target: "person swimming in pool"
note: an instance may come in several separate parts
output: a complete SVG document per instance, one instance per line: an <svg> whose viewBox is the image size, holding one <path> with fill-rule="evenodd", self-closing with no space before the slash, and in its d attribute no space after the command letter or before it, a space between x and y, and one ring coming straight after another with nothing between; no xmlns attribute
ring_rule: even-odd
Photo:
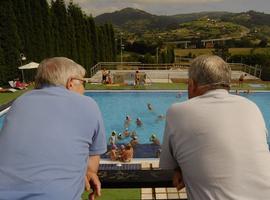
<svg viewBox="0 0 270 200"><path fill-rule="evenodd" d="M151 142L153 143L151 144L160 145L160 141L159 140L155 134L152 134L149 139L150 143Z"/></svg>
<svg viewBox="0 0 270 200"><path fill-rule="evenodd" d="M137 118L136 121L137 126L140 127L144 124L143 123L140 118Z"/></svg>
<svg viewBox="0 0 270 200"><path fill-rule="evenodd" d="M127 114L124 122L124 127L127 128L130 126L131 119L132 118L128 115Z"/></svg>
<svg viewBox="0 0 270 200"><path fill-rule="evenodd" d="M150 112L151 110L152 112L153 108L151 103L147 103L147 107Z"/></svg>

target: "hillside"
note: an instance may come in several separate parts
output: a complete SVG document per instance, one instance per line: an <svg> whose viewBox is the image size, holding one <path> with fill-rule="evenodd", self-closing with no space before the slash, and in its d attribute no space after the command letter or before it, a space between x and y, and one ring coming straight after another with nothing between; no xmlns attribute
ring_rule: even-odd
<svg viewBox="0 0 270 200"><path fill-rule="evenodd" d="M244 26L250 29L251 37L256 38L268 38L266 39L270 40L270 14L267 14L253 11L249 11L249 12L240 13L223 16L222 15L221 20L225 21L230 22Z"/></svg>
<svg viewBox="0 0 270 200"><path fill-rule="evenodd" d="M170 16L173 18L179 23L183 23L188 22L202 18L221 19L219 18L223 17L230 16L233 14L229 12L199 12L197 13L181 14Z"/></svg>
<svg viewBox="0 0 270 200"><path fill-rule="evenodd" d="M98 16L94 19L98 23L104 23L109 22L113 24L118 32L125 32L127 37L129 40L144 39L156 41L159 40L166 41L183 40L193 38L209 39L210 38L227 38L229 37L237 39L245 36L258 43L262 39L270 40L270 14L268 14L252 11L240 13L220 12L204 12L185 14L181 14L169 16L162 16L154 15L138 9L126 8L125 9L111 13L106 13Z"/></svg>
<svg viewBox="0 0 270 200"><path fill-rule="evenodd" d="M153 15L144 11L137 9L130 8L126 8L119 11L116 11L112 13L107 13L100 15L95 18L96 23L104 23L108 22L113 24L114 25L118 28L131 32L140 33L144 32L148 30L163 30L167 29L171 26L177 25L177 20L172 17L166 16L161 16Z"/></svg>
<svg viewBox="0 0 270 200"><path fill-rule="evenodd" d="M247 27L252 28L255 26L270 26L270 14L260 13L262 12L251 11L246 12L233 14L230 14L221 16L221 20L226 21L234 22L235 23L240 24Z"/></svg>
<svg viewBox="0 0 270 200"><path fill-rule="evenodd" d="M203 18L189 22L183 23L180 24L178 29L158 33L159 37L164 38L165 41L174 41L186 39L197 38L205 38L203 39L212 38L240 38L248 34L249 33L249 29L243 26L235 24L230 22L226 22L218 20L215 20L207 18ZM147 36L147 33L143 35Z"/></svg>

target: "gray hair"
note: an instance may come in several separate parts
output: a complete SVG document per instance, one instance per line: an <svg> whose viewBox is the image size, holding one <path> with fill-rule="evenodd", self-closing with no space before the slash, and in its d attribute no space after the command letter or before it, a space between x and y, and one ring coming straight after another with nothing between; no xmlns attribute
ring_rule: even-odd
<svg viewBox="0 0 270 200"><path fill-rule="evenodd" d="M230 88L231 78L231 70L228 64L221 58L217 56L209 55L203 55L194 59L189 69L189 78L193 80L200 86L206 85L224 88Z"/></svg>
<svg viewBox="0 0 270 200"><path fill-rule="evenodd" d="M80 65L76 63L72 60L64 57L55 57L53 58L49 58L42 61L39 65L37 70L37 74L35 78L35 89L39 89L46 85L63 86L65 87L69 78L80 78L84 77L86 72L84 68Z"/></svg>

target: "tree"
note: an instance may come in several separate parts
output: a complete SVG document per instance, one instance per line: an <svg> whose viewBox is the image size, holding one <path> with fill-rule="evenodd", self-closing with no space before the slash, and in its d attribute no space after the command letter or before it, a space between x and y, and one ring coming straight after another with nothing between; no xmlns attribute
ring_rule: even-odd
<svg viewBox="0 0 270 200"><path fill-rule="evenodd" d="M266 38L262 38L259 44L257 45L260 47L266 47L268 43L268 39Z"/></svg>
<svg viewBox="0 0 270 200"><path fill-rule="evenodd" d="M69 42L68 39L68 21L66 8L64 0L56 0L51 2L52 25L53 29L52 30L52 37L55 45L54 46L54 55L57 56L66 56L68 55L67 48Z"/></svg>
<svg viewBox="0 0 270 200"><path fill-rule="evenodd" d="M70 2L66 10L65 0L51 0L50 7L47 0L6 0L0 2L0 82L5 82L19 76L19 72L18 67L20 63L20 54L23 53L27 57L27 61L34 61L39 62L47 57L58 56L64 56L72 59L85 67L89 74L91 67L99 61L111 61L115 60L116 54L114 34L113 28L111 24L107 24L100 26L96 26L92 16L88 16L84 14L79 6Z"/></svg>
<svg viewBox="0 0 270 200"><path fill-rule="evenodd" d="M3 51L1 47L0 48L0 83L1 85L6 84L8 83L5 81L9 81L7 80L5 80L6 75L5 70L5 64Z"/></svg>
<svg viewBox="0 0 270 200"><path fill-rule="evenodd" d="M50 30L52 29L51 23L51 19L49 7L47 0L38 0L40 1L41 9L42 7L41 14L42 21L43 27L43 31L45 43L45 48L44 50L46 57L50 57L53 56L52 52L53 46L51 32Z"/></svg>
<svg viewBox="0 0 270 200"><path fill-rule="evenodd" d="M91 41L93 49L93 64L96 64L98 62L99 58L99 54L97 50L98 46L98 42L97 31L96 26L94 20L92 16L91 15L88 19L88 23L90 27L90 33L89 33L91 37Z"/></svg>
<svg viewBox="0 0 270 200"><path fill-rule="evenodd" d="M5 76L2 81L7 82L5 81L11 80L18 76L19 75L18 66L18 61L20 53L19 49L21 45L19 36L17 30L16 22L16 18L13 10L12 3L10 0L6 0L4 1L0 1L0 32L1 36L0 41L0 48L2 48L2 54L4 58L5 62L5 67L3 68Z"/></svg>
<svg viewBox="0 0 270 200"><path fill-rule="evenodd" d="M39 62L45 58L46 58L46 47L44 35L45 30L44 29L42 17L41 12L42 14L42 8L39 0L31 0L30 3L31 12L32 20L32 26L33 24L31 35L32 47L33 51L32 52L33 57L32 60L38 62Z"/></svg>
<svg viewBox="0 0 270 200"><path fill-rule="evenodd" d="M173 48L169 48L164 50L161 52L160 58L160 62L163 63L174 63L174 56L175 58L174 54L174 50Z"/></svg>
<svg viewBox="0 0 270 200"><path fill-rule="evenodd" d="M99 62L104 61L105 61L105 57L106 49L104 44L105 40L104 39L105 35L104 34L103 27L101 26L99 27L97 27L97 31L98 45L98 54L99 60L98 60Z"/></svg>
<svg viewBox="0 0 270 200"><path fill-rule="evenodd" d="M26 13L27 12L26 10L25 1L23 0L14 0L12 1L13 5L13 9L15 14L16 20L16 24L19 36L21 40L20 49L24 54L26 49L30 49L31 44L29 35L30 33L29 24L26 22L28 21Z"/></svg>
<svg viewBox="0 0 270 200"><path fill-rule="evenodd" d="M225 60L226 62L230 56L229 49L225 44L222 44L216 43L214 47L215 48L213 52L213 54L219 56Z"/></svg>

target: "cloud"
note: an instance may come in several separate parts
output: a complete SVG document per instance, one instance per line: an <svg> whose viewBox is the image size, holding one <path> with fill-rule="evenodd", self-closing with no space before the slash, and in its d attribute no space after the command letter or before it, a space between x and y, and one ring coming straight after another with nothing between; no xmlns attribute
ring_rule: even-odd
<svg viewBox="0 0 270 200"><path fill-rule="evenodd" d="M267 12L269 13L270 7L269 0L206 0L73 0L74 3L78 3L87 14L91 14L94 16L105 13L112 12L128 7L137 8L157 15L166 14L168 15L184 13L206 11L225 11L240 12L249 10L253 10ZM68 3L70 0L64 0Z"/></svg>

